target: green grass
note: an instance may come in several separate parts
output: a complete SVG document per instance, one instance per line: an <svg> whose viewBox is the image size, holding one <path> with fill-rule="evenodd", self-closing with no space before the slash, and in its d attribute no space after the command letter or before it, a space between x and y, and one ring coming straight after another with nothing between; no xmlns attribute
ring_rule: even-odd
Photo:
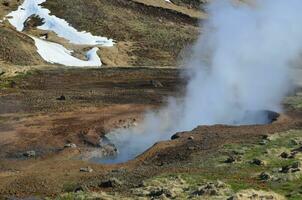
<svg viewBox="0 0 302 200"><path fill-rule="evenodd" d="M286 174L282 174L275 171L283 166L294 163L299 160L299 158L289 159L284 159L278 156L280 155L275 152L285 150L289 151L300 146L292 143L291 139L302 139L302 130L294 130L285 132L273 137L266 145L250 144L252 145L230 144L224 146L222 151L216 153L216 154L201 162L193 163L194 168L200 167L200 173L164 174L154 178L159 178L175 176L179 176L187 182L192 187L196 187L202 183L219 180L224 182L230 186L233 192L238 192L247 189L251 189L269 191L273 191L293 200L302 199L302 176L294 175L292 179L288 178ZM228 164L222 162L227 158L226 154L231 154L235 151L244 152L242 156L242 161L237 163ZM275 181L271 180L267 182L264 182L258 179L258 175L262 172L266 172L283 179L280 181ZM255 158L266 161L267 164L263 166L258 166L248 162ZM269 151L274 153L265 153Z"/></svg>
<svg viewBox="0 0 302 200"><path fill-rule="evenodd" d="M35 70L31 70L31 71L17 73L15 76L0 78L0 89L12 89L19 86L20 85L24 85L20 83L30 76L32 76L39 72Z"/></svg>
<svg viewBox="0 0 302 200"><path fill-rule="evenodd" d="M228 189L223 195L230 196L235 193L250 189L274 192L283 196L290 200L295 200L302 199L302 176L300 172L298 172L291 174L285 174L278 172L278 169L284 166L301 160L302 154L292 159L284 159L279 156L282 151L290 151L300 146L299 144L295 144L292 140L302 141L302 130L292 130L287 132L277 133L269 137L269 139L265 145L261 145L257 143L251 144L230 144L226 145L219 151L210 156L207 157L202 160L198 159L201 156L197 154L193 154L193 161L183 167L192 167L196 169L191 172L181 173L165 173L149 179L145 181L145 189L158 186L167 187L173 187L173 180L177 180L179 179L184 180L183 191L179 198L187 199L200 185L210 182L222 181L226 184ZM242 156L241 161L230 164L222 162L227 158L227 155L234 154L235 151ZM277 178L281 180L276 180L261 181L258 177L261 172L266 172ZM267 164L259 166L250 163L250 161L255 158L262 160ZM61 199L69 199L68 195Z"/></svg>
<svg viewBox="0 0 302 200"><path fill-rule="evenodd" d="M300 95L295 96L287 97L284 102L284 104L285 104L290 107L294 109L298 109L296 110L302 109L302 96Z"/></svg>

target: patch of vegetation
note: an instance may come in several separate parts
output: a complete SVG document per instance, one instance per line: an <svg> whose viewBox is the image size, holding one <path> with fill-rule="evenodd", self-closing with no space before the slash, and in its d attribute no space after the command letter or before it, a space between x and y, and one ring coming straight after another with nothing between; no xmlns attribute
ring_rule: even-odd
<svg viewBox="0 0 302 200"><path fill-rule="evenodd" d="M258 143L250 144L230 144L226 145L218 152L200 161L197 154L192 155L195 159L186 167L192 167L196 170L192 172L180 173L167 173L145 180L142 187L136 188L130 190L133 196L132 199L137 199L142 196L147 197L151 195L163 195L181 199L195 198L199 199L200 195L209 195L206 199L225 199L239 194L249 195L253 195L253 191L262 191L264 195L281 195L291 200L302 199L302 170L300 165L298 171L281 172L280 169L298 162L302 161L302 152L297 152L293 157L279 156L284 152L292 152L296 149L301 147L302 143L302 130L293 130L285 132L278 133L262 139ZM236 156L241 158L233 161L235 162L226 162L227 158L231 156ZM259 175L263 172L270 174L269 179L262 179ZM63 199L78 199L74 197L66 195ZM109 196L113 199L118 196Z"/></svg>
<svg viewBox="0 0 302 200"><path fill-rule="evenodd" d="M23 88L25 86L26 78L27 78L36 74L39 71L32 70L31 71L23 72L18 73L14 76L2 78L0 78L0 89L11 89L19 87L21 84Z"/></svg>
<svg viewBox="0 0 302 200"><path fill-rule="evenodd" d="M200 172L193 173L171 174L166 174L150 179L153 180L155 179L160 180L166 178L179 176L191 187L195 188L206 182L211 181L211 182L219 180L229 185L234 193L247 189L251 189L269 191L273 191L282 195L286 196L286 198L294 200L298 199L302 199L302 173L301 171L285 173L281 173L280 169L285 166L289 166L300 161L302 157L302 151L294 156L296 157L288 158L283 158L279 155L283 152L290 152L294 149L302 146L302 130L294 130L273 135L268 138L265 143L261 140L259 144L251 144L247 145L239 144L233 144L225 145L222 150L205 160L193 163L193 168L199 168ZM240 156L239 160L233 163L224 163L229 156ZM262 180L258 177L262 172L266 172L272 176L269 180ZM252 162L256 158L264 163L258 165Z"/></svg>
<svg viewBox="0 0 302 200"><path fill-rule="evenodd" d="M302 109L302 94L299 94L299 93L295 96L287 97L284 102L284 104L288 106L293 109L298 109L296 110Z"/></svg>

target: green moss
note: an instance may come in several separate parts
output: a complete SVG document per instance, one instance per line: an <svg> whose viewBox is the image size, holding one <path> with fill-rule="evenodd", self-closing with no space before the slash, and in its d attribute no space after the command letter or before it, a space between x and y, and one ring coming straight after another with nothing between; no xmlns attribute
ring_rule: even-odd
<svg viewBox="0 0 302 200"><path fill-rule="evenodd" d="M297 95L295 96L287 97L284 102L284 104L294 109L302 109L302 97L301 95Z"/></svg>
<svg viewBox="0 0 302 200"><path fill-rule="evenodd" d="M289 159L285 159L281 158L279 153L286 149L289 153L292 149L299 147L299 145L292 141L293 139L302 141L302 130L293 130L274 135L270 138L266 145L254 144L247 145L237 144L229 144L224 146L222 150L202 161L193 163L194 168L200 168L199 172L193 173L171 174L164 174L156 178L161 178L175 176L179 176L187 182L192 187L196 187L201 184L210 181L214 181L218 180L222 181L230 186L233 192L237 192L241 190L248 189L271 191L287 196L288 199L302 199L302 179L299 175L299 171L296 175L278 173L278 169L282 167L293 163L299 161L299 158ZM258 179L258 175L262 172L267 172L282 179L279 181L272 180L265 182ZM236 154L241 154L242 157L240 162L229 164L223 162L227 157L227 155L233 155ZM266 162L266 165L258 166L249 162L255 158L262 160ZM292 178L288 178L285 176L293 176Z"/></svg>
<svg viewBox="0 0 302 200"><path fill-rule="evenodd" d="M22 86L24 85L23 81L26 81L27 78L36 74L39 73L39 72L35 70L30 70L32 71L22 72L21 72L17 74L14 76L6 78L1 78L0 81L0 89L13 89L17 87Z"/></svg>

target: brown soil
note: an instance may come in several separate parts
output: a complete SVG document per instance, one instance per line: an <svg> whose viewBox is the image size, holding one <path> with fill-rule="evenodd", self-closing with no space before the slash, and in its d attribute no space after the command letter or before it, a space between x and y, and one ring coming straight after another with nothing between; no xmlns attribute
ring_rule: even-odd
<svg viewBox="0 0 302 200"><path fill-rule="evenodd" d="M80 186L89 188L96 191L109 190L100 186L100 182L109 177L116 177L124 182L121 187L108 189L127 195L129 188L137 187L144 179L169 172L202 172L201 168L188 167L186 163L190 163L197 153L201 159L204 156L210 156L219 150L222 145L232 143L255 143L264 135L302 127L301 114L296 112L291 112L281 120L270 125L233 127L220 125L212 126L201 126L191 131L179 133L172 140L159 142L135 159L126 163L113 165L95 164L75 159L84 152L86 148L94 146L94 142L109 130L120 126L121 121L132 119L140 120L142 113L147 109L157 108L164 103L166 96L181 95L184 82L178 78L180 71L175 69L143 68L138 69L130 68L103 68L101 69L63 69L39 71L14 80L15 84L11 88L2 89L0 98L1 106L0 124L1 128L0 146L1 150L0 169L0 197L8 197L53 196L68 191L72 191ZM38 155L34 158L25 158L22 153L29 150L35 150ZM63 145L70 142L75 143L78 147L74 149L64 149ZM91 167L94 171L90 173L80 172L80 167ZM154 87L149 81L156 80L161 82L163 87ZM56 100L63 94L67 100ZM188 139L191 135L195 139Z"/></svg>
<svg viewBox="0 0 302 200"><path fill-rule="evenodd" d="M12 64L21 66L24 65L37 65L42 64L44 63L42 59L38 54L36 51L36 48L32 39L26 35L21 33L17 31L9 25L4 24L0 25L0 61L2 61L7 64Z"/></svg>

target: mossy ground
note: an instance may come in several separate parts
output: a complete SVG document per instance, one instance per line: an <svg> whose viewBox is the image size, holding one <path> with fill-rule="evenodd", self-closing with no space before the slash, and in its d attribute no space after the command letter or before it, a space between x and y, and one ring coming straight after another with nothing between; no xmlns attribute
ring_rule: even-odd
<svg viewBox="0 0 302 200"><path fill-rule="evenodd" d="M153 187L174 188L174 190L180 189L182 190L175 199L180 199L195 198L192 194L194 190L206 183L211 182L221 181L227 185L230 190L225 195L230 195L249 189L267 191L276 193L292 200L302 199L302 179L301 172L284 174L277 171L285 166L302 160L302 153L298 153L294 158L289 159L281 158L279 153L290 151L301 146L300 141L302 141L302 130L292 130L274 135L265 140L265 145L261 139L259 143L249 144L232 144L226 145L220 150L207 158L200 160L198 154L193 155L192 162L188 163L186 167L190 168L194 168L196 172L184 173L166 173L149 179L145 181L141 191L146 191ZM89 192L76 194L74 193L68 193L57 199L76 199L81 195L89 195ZM232 163L225 163L226 158L230 155L240 155L242 160ZM260 180L259 173L266 172L276 178L266 181ZM265 165L255 165L250 162L254 159L258 159L264 161ZM220 197L211 196L207 199L219 199ZM121 194L110 195L114 199ZM139 199L139 196L134 195L130 198ZM179 184L178 179L184 182Z"/></svg>

